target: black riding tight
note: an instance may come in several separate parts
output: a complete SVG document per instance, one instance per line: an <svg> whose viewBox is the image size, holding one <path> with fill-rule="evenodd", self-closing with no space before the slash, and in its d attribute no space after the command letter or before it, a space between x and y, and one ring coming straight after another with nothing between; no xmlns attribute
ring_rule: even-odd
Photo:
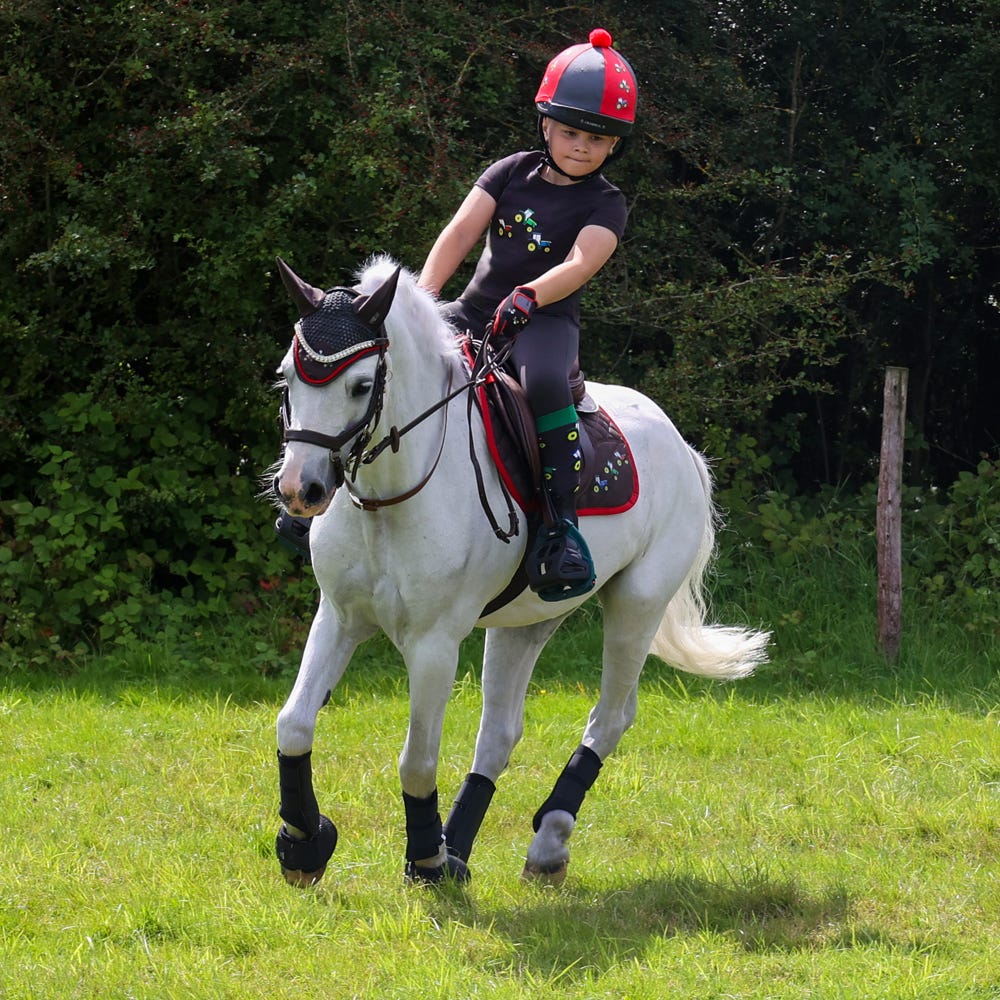
<svg viewBox="0 0 1000 1000"><path fill-rule="evenodd" d="M578 356L579 328L571 319L537 313L519 333L512 348L511 362L523 387L536 421L546 487L553 496L565 498L575 493L579 485L581 458L576 414L569 384L569 376ZM478 337L485 329L491 317L481 313L460 299L442 307L442 313L457 329L470 331Z"/></svg>

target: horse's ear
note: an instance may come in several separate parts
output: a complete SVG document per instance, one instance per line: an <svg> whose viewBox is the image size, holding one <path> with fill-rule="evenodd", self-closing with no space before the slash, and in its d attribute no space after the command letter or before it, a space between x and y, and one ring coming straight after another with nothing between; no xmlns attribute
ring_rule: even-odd
<svg viewBox="0 0 1000 1000"><path fill-rule="evenodd" d="M362 321L373 330L377 330L381 327L390 308L395 294L402 265L397 265L394 271L371 294L357 298L354 303L355 312Z"/></svg>
<svg viewBox="0 0 1000 1000"><path fill-rule="evenodd" d="M312 314L319 309L325 297L325 292L308 284L298 277L280 257L276 257L279 273L286 289L297 307L302 318Z"/></svg>

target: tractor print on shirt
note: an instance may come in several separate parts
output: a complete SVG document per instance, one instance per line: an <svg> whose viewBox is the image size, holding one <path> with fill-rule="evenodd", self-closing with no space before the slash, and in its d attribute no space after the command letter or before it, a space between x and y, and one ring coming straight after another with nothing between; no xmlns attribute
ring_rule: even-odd
<svg viewBox="0 0 1000 1000"><path fill-rule="evenodd" d="M514 222L523 224L529 235L538 224L534 216L533 210L527 209L517 213L514 217Z"/></svg>
<svg viewBox="0 0 1000 1000"><path fill-rule="evenodd" d="M539 221L535 216L533 210L529 208L516 213L513 218L515 224L523 228L527 236L527 242L526 247L529 252L541 251L545 253L551 252L552 243L544 239L539 228ZM502 218L498 220L498 235L513 239L513 226L507 223Z"/></svg>

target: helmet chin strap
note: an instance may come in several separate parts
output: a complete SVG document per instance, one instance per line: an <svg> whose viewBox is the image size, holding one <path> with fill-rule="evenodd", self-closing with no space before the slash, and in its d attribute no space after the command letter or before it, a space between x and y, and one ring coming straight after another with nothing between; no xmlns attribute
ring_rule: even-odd
<svg viewBox="0 0 1000 1000"><path fill-rule="evenodd" d="M602 171L603 167L584 175L574 175L570 174L558 166L555 162L546 144L543 155L543 164L562 176L567 178L575 183L585 181L599 175Z"/></svg>

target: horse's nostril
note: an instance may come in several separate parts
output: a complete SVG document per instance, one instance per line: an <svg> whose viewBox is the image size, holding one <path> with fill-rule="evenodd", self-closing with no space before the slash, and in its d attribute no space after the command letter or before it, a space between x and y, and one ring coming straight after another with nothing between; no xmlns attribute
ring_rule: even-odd
<svg viewBox="0 0 1000 1000"><path fill-rule="evenodd" d="M280 497L281 494L280 489L280 477L276 475L272 482L272 489L273 493L276 497Z"/></svg>
<svg viewBox="0 0 1000 1000"><path fill-rule="evenodd" d="M318 506L326 498L326 491L324 487L317 482L313 482L308 487L303 494L303 499L308 507Z"/></svg>

